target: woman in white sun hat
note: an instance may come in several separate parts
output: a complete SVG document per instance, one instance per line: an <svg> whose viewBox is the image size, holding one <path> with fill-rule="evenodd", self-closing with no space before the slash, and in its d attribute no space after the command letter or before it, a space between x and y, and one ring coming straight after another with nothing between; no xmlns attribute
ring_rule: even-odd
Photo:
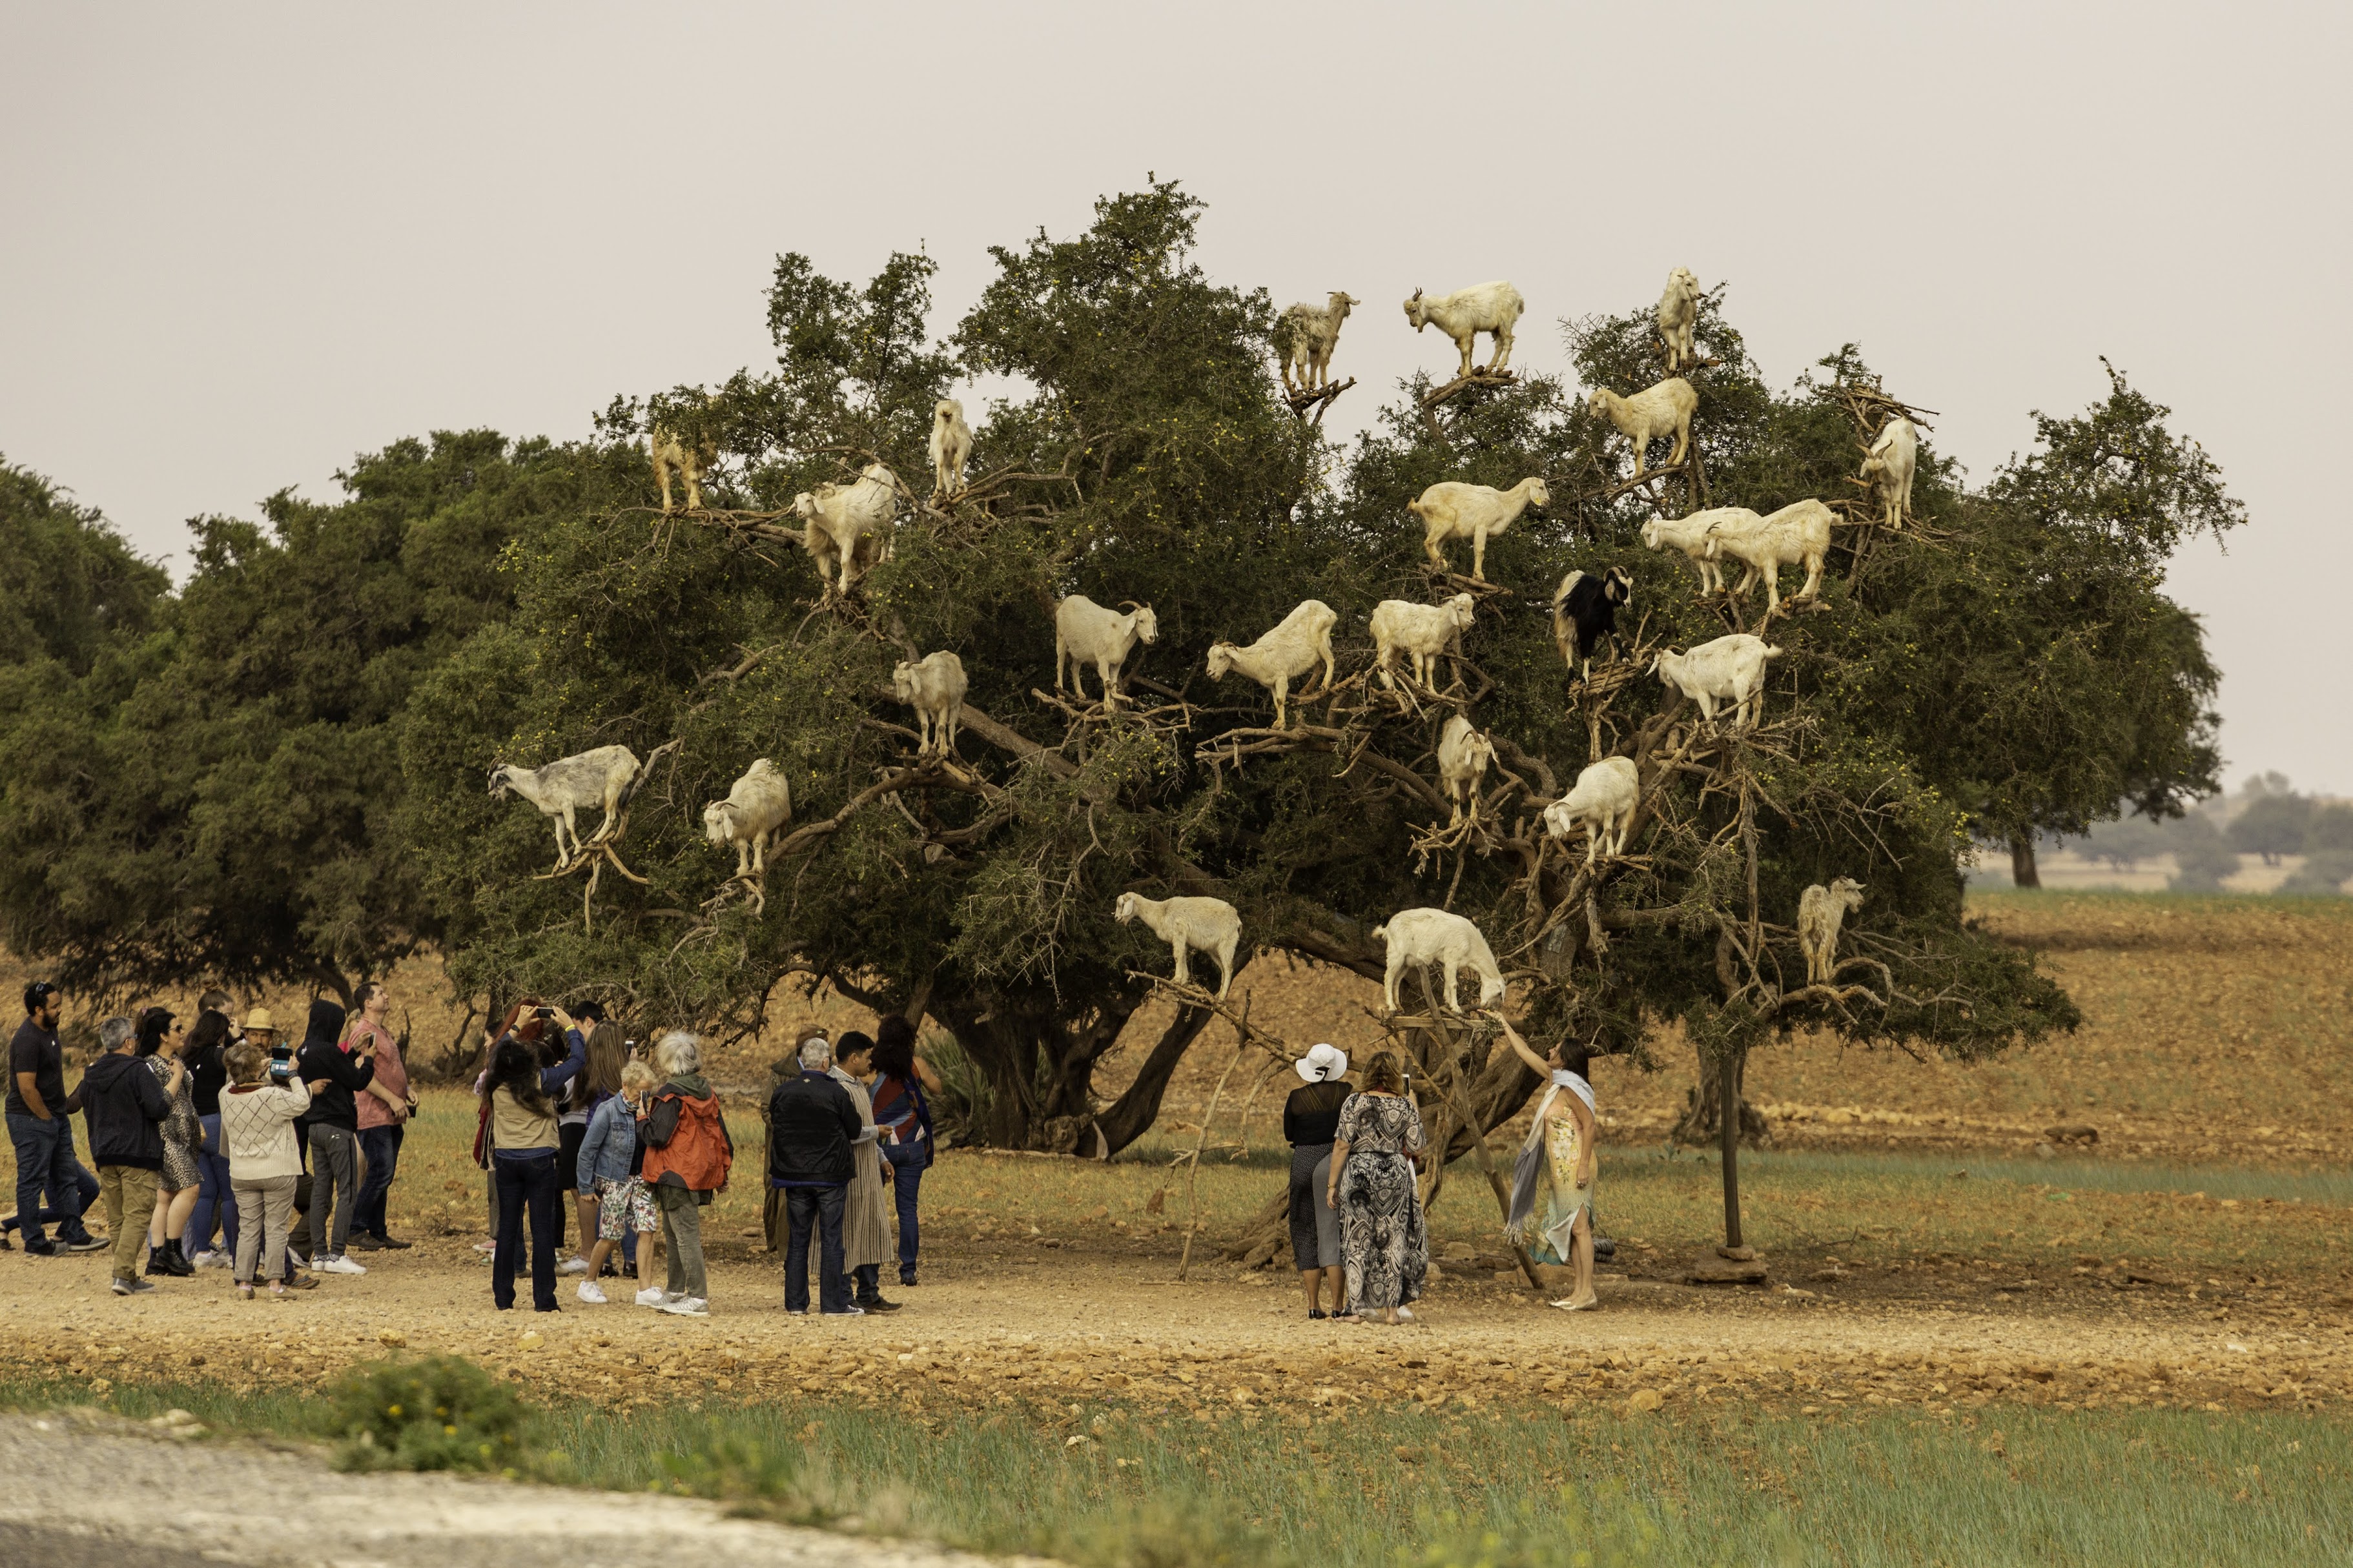
<svg viewBox="0 0 2353 1568"><path fill-rule="evenodd" d="M1283 1134L1293 1149L1289 1191L1289 1226L1295 1264L1299 1270L1310 1319L1322 1320L1328 1316L1321 1304L1321 1287L1329 1285L1333 1318L1349 1316L1341 1252L1339 1216L1327 1196L1332 1152L1340 1110L1349 1095L1347 1055L1327 1043L1319 1043L1292 1065L1305 1086L1290 1093L1283 1112Z"/></svg>

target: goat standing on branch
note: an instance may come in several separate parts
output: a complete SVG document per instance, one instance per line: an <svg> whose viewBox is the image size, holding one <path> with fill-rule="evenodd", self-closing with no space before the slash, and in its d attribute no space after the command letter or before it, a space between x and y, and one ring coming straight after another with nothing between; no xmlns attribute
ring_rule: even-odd
<svg viewBox="0 0 2353 1568"><path fill-rule="evenodd" d="M1290 682L1321 665L1324 689L1334 684L1335 669L1331 635L1337 619L1335 612L1320 600L1303 601L1279 625L1245 648L1228 642L1214 643L1208 652L1206 669L1214 681L1234 669L1272 690L1275 709L1274 728L1284 729Z"/></svg>
<svg viewBox="0 0 2353 1568"><path fill-rule="evenodd" d="M897 504L897 479L891 470L878 461L865 468L857 483L846 488L829 483L796 496L793 510L805 524L803 545L816 563L827 594L847 595L860 575L890 558L892 525ZM831 579L838 568L839 587Z"/></svg>
<svg viewBox="0 0 2353 1568"><path fill-rule="evenodd" d="M929 457L934 471L934 501L944 501L964 489L963 472L972 449L973 438L959 400L941 399L935 403L934 420L929 444Z"/></svg>
<svg viewBox="0 0 2353 1568"><path fill-rule="evenodd" d="M560 873L585 847L576 831L576 812L601 804L605 817L586 844L602 843L613 830L641 777L638 759L627 746L616 744L598 748L532 769L500 763L489 774L489 793L492 798L501 798L512 789L553 820L558 855L555 868Z"/></svg>
<svg viewBox="0 0 2353 1568"><path fill-rule="evenodd" d="M1587 404L1589 414L1606 419L1632 443L1635 475L1644 474L1649 442L1672 438L1674 443L1666 467L1682 465L1689 452L1691 421L1697 407L1697 395L1688 381L1675 375L1628 398L1603 387L1589 393Z"/></svg>
<svg viewBox="0 0 2353 1568"><path fill-rule="evenodd" d="M937 650L919 661L902 661L894 666L893 687L898 700L913 706L918 716L921 736L918 754L947 756L953 752L968 680L958 655L951 650Z"/></svg>
<svg viewBox="0 0 2353 1568"><path fill-rule="evenodd" d="M1672 374L1694 363L1694 331L1701 293L1695 277L1688 268L1678 267L1672 270L1656 312L1657 326L1667 354L1667 369Z"/></svg>
<svg viewBox="0 0 2353 1568"><path fill-rule="evenodd" d="M1123 600L1124 613L1108 609L1080 595L1071 595L1060 601L1056 609L1056 689L1064 691L1064 672L1067 662L1071 687L1082 700L1085 696L1080 668L1090 663L1095 667L1103 688L1103 705L1108 710L1118 706L1118 685L1124 662L1139 644L1147 646L1156 641L1156 618L1149 605Z"/></svg>
<svg viewBox="0 0 2353 1568"><path fill-rule="evenodd" d="M1391 671L1394 652L1401 649L1409 656L1413 679L1432 690L1436 689L1432 676L1435 658L1451 650L1459 653L1461 634L1475 622L1475 602L1470 594L1462 592L1435 606L1398 600L1382 600L1369 617L1369 627L1376 642L1376 668L1385 688L1395 689Z"/></svg>
<svg viewBox="0 0 2353 1568"><path fill-rule="evenodd" d="M1473 542L1473 578L1483 583L1483 552L1489 539L1503 532L1531 507L1540 510L1549 504L1549 492L1542 478L1529 477L1506 491L1468 482L1446 481L1430 486L1407 509L1425 525L1425 551L1432 565L1442 571L1451 570L1441 547L1453 540L1469 539Z"/></svg>
<svg viewBox="0 0 2353 1568"><path fill-rule="evenodd" d="M1862 905L1863 887L1850 878L1838 877L1826 888L1819 883L1809 887L1801 896L1798 924L1799 942L1806 961L1808 985L1832 984L1836 964L1836 952L1844 916Z"/></svg>
<svg viewBox="0 0 2353 1568"><path fill-rule="evenodd" d="M1461 969L1471 968L1482 977L1478 1005L1482 1009L1501 1004L1507 987L1490 947L1476 925L1466 918L1430 907L1403 910L1370 933L1388 946L1383 997L1390 1014L1398 1012L1398 982L1409 967L1419 970L1433 965L1443 966L1445 1004L1450 1012L1461 1013L1457 979Z"/></svg>
<svg viewBox="0 0 2353 1568"><path fill-rule="evenodd" d="M1901 529L1903 517L1910 509L1918 444L1917 429L1908 417L1892 416L1870 447L1862 468L1862 478L1870 484L1883 507L1884 522L1892 529Z"/></svg>
<svg viewBox="0 0 2353 1568"><path fill-rule="evenodd" d="M1728 555L1743 563L1746 570L1734 595L1744 596L1761 575L1768 588L1767 616L1779 610L1778 574L1782 565L1802 564L1809 574L1799 599L1816 599L1831 542L1833 515L1821 501L1809 499L1797 501L1760 519L1745 509L1722 509L1725 514L1711 525L1705 549L1711 558Z"/></svg>
<svg viewBox="0 0 2353 1568"><path fill-rule="evenodd" d="M1436 753L1441 783L1451 807L1449 827L1461 824L1467 815L1471 821L1477 821L1481 782L1495 753L1492 739L1475 728L1466 717L1458 713L1448 719Z"/></svg>
<svg viewBox="0 0 2353 1568"><path fill-rule="evenodd" d="M650 425L649 440L652 464L660 491L662 513L667 514L673 510L671 486L673 476L682 480L688 509L700 511L704 504L700 484L704 472L717 462L716 442L706 436L682 434L677 426L656 418Z"/></svg>
<svg viewBox="0 0 2353 1568"><path fill-rule="evenodd" d="M1553 838L1566 841L1578 826L1584 826L1588 837L1587 865L1591 865L1599 855L1620 856L1640 799L1639 774L1635 763L1626 757L1609 757L1584 767L1570 792L1544 809L1542 821Z"/></svg>
<svg viewBox="0 0 2353 1568"><path fill-rule="evenodd" d="M1622 568L1611 566L1597 577L1575 569L1564 577L1551 602L1555 641L1571 674L1577 674L1581 661L1584 676L1589 679L1592 653L1605 638L1616 642L1616 612L1631 603L1632 579Z"/></svg>
<svg viewBox="0 0 2353 1568"><path fill-rule="evenodd" d="M1721 569L1709 548L1710 532L1717 522L1729 516L1760 520L1757 514L1746 508L1721 508L1694 512L1679 519L1668 519L1654 513L1643 525L1641 537L1646 547L1654 551L1671 548L1682 551L1694 563L1700 580L1699 594L1704 597L1722 593L1724 586Z"/></svg>
<svg viewBox="0 0 2353 1568"><path fill-rule="evenodd" d="M1362 302L1341 291L1331 292L1326 306L1319 308L1301 301L1286 309L1278 320L1275 342L1282 353L1282 376L1286 392L1295 396L1324 388L1328 384L1328 367L1343 323L1355 304Z"/></svg>
<svg viewBox="0 0 2353 1568"><path fill-rule="evenodd" d="M1471 376L1476 336L1482 331L1490 334L1494 346L1487 372L1501 373L1508 367L1516 322L1526 308L1523 296L1510 281L1495 280L1464 289L1451 294L1426 297L1419 288L1403 305L1407 319L1418 332L1434 323L1455 342L1461 356L1460 376Z"/></svg>
<svg viewBox="0 0 2353 1568"><path fill-rule="evenodd" d="M1189 984L1189 953L1196 950L1216 957L1220 970L1220 983L1215 995L1221 1002L1227 997L1240 931L1240 915L1233 906L1221 900L1206 897L1178 897L1155 901L1131 891L1121 894L1115 905L1114 919L1123 925L1138 920L1173 948L1175 981L1180 984Z"/></svg>
<svg viewBox="0 0 2353 1568"><path fill-rule="evenodd" d="M1665 650L1657 655L1651 667L1664 686L1680 690L1697 703L1706 722L1714 723L1718 701L1733 705L1736 728L1752 728L1761 717L1763 691L1770 660L1782 657L1784 649L1768 646L1754 634L1735 633L1713 640L1684 653Z"/></svg>
<svg viewBox="0 0 2353 1568"><path fill-rule="evenodd" d="M788 783L767 758L754 759L744 775L734 782L726 799L707 803L702 816L709 842L715 847L733 846L737 855L736 879L754 880L765 875L765 855L779 829L791 819L792 806Z"/></svg>

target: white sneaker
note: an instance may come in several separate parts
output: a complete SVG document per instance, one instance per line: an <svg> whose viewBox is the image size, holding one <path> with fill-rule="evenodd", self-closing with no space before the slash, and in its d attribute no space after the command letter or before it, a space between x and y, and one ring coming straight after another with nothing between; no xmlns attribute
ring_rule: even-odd
<svg viewBox="0 0 2353 1568"><path fill-rule="evenodd" d="M638 1306L660 1308L668 1299L665 1291L659 1287L649 1287L636 1293L634 1300Z"/></svg>
<svg viewBox="0 0 2353 1568"><path fill-rule="evenodd" d="M565 1261L559 1266L558 1272L564 1275L585 1275L589 1271L586 1258L575 1256Z"/></svg>
<svg viewBox="0 0 2353 1568"><path fill-rule="evenodd" d="M316 1265L316 1272L355 1276L364 1275L368 1271L366 1268L346 1256L339 1255L322 1258Z"/></svg>
<svg viewBox="0 0 2353 1568"><path fill-rule="evenodd" d="M820 1316L851 1316L867 1315L864 1308L854 1303L839 1311L829 1310L821 1310Z"/></svg>
<svg viewBox="0 0 2353 1568"><path fill-rule="evenodd" d="M681 1297L662 1302L659 1310L677 1315L705 1317L709 1316L706 1299L689 1297Z"/></svg>
<svg viewBox="0 0 2353 1568"><path fill-rule="evenodd" d="M285 1254L292 1262L298 1269L311 1269L312 1266L311 1258L290 1247Z"/></svg>
<svg viewBox="0 0 2353 1568"><path fill-rule="evenodd" d="M216 1251L206 1250L198 1252L188 1258L191 1268L201 1268L220 1266L224 1261Z"/></svg>
<svg viewBox="0 0 2353 1568"><path fill-rule="evenodd" d="M591 1304L607 1304L607 1298L594 1280L585 1281L578 1287L576 1294L581 1301Z"/></svg>

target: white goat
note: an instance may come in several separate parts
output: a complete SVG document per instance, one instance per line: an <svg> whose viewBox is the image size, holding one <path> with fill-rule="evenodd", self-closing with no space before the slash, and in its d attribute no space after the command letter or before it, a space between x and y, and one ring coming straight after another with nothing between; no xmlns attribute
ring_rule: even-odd
<svg viewBox="0 0 2353 1568"><path fill-rule="evenodd" d="M1189 954L1195 949L1216 957L1220 970L1220 983L1216 994L1220 1001L1227 996L1240 931L1240 914L1230 903L1210 897L1178 897L1155 901L1132 891L1121 894L1115 905L1114 919L1123 924L1140 920L1147 928L1171 945L1175 962L1174 978L1179 984L1189 984Z"/></svg>
<svg viewBox="0 0 2353 1568"><path fill-rule="evenodd" d="M1639 776L1635 763L1625 757L1608 757L1583 768L1569 793L1546 806L1541 816L1545 826L1554 838L1566 840L1578 825L1586 826L1588 836L1587 864L1592 864L1598 854L1621 855L1640 798Z"/></svg>
<svg viewBox="0 0 2353 1568"><path fill-rule="evenodd" d="M1390 673L1395 651L1402 650L1409 656L1413 679L1435 690L1432 673L1435 658L1451 650L1459 652L1461 634L1474 624L1476 605L1472 595L1463 592L1434 606L1397 600L1382 600L1369 617L1369 627L1377 645L1376 668L1386 689L1396 689Z"/></svg>
<svg viewBox="0 0 2353 1568"><path fill-rule="evenodd" d="M1481 779L1495 755L1491 738L1475 728L1467 718L1458 713L1448 719L1436 754L1441 783L1452 808L1449 826L1462 823L1466 814L1472 822L1477 821Z"/></svg>
<svg viewBox="0 0 2353 1568"><path fill-rule="evenodd" d="M1471 375L1476 334L1489 332L1494 346L1488 370L1496 373L1507 368L1514 342L1515 324L1526 309L1523 296L1510 281L1496 280L1461 289L1448 295L1426 297L1419 288L1403 305L1407 318L1417 332L1434 323L1454 342L1461 354L1460 375Z"/></svg>
<svg viewBox="0 0 2353 1568"><path fill-rule="evenodd" d="M804 522L804 546L815 562L827 593L847 595L859 576L891 557L891 529L897 502L897 481L891 470L879 462L866 467L857 483L846 488L829 483L795 497L794 510ZM839 567L839 590L830 576Z"/></svg>
<svg viewBox="0 0 2353 1568"><path fill-rule="evenodd" d="M1690 424L1697 405L1697 395L1688 381L1675 375L1628 398L1602 387L1589 393L1587 408L1595 416L1605 417L1632 443L1635 475L1644 473L1648 445L1651 440L1672 438L1674 443L1667 467L1683 463L1689 448Z"/></svg>
<svg viewBox="0 0 2353 1568"><path fill-rule="evenodd" d="M575 813L586 807L602 805L605 816L596 831L586 843L601 843L612 830L638 784L639 760L624 744L596 748L532 770L503 763L493 767L489 776L489 794L500 799L511 789L554 820L559 871L569 865L585 846L577 833Z"/></svg>
<svg viewBox="0 0 2353 1568"><path fill-rule="evenodd" d="M1335 612L1319 600L1302 601L1280 624L1245 648L1226 641L1211 645L1206 665L1211 679L1219 681L1232 669L1272 690L1276 730L1285 729L1289 684L1321 665L1323 687L1328 689L1335 679L1331 635L1337 619Z"/></svg>
<svg viewBox="0 0 2353 1568"><path fill-rule="evenodd" d="M1700 578L1700 595L1704 597L1723 591L1722 573L1709 548L1710 531L1716 522L1730 515L1756 519L1758 515L1746 508L1719 508L1696 512L1674 520L1653 514L1641 531L1644 545L1653 551L1671 548L1682 551L1694 563Z"/></svg>
<svg viewBox="0 0 2353 1568"><path fill-rule="evenodd" d="M1425 525L1425 551L1431 563L1442 571L1451 570L1441 546L1454 540L1468 539L1473 542L1473 579L1483 582L1483 553L1488 539L1503 532L1531 507L1541 509L1549 504L1548 489L1542 479L1530 476L1507 490L1466 482L1446 481L1431 485L1407 509Z"/></svg>
<svg viewBox="0 0 2353 1568"><path fill-rule="evenodd" d="M1328 367L1343 322L1355 304L1362 302L1341 291L1333 291L1321 308L1302 301L1286 309L1278 320L1277 341L1286 351L1281 372L1286 390L1294 394L1320 390L1328 384Z"/></svg>
<svg viewBox="0 0 2353 1568"><path fill-rule="evenodd" d="M1806 960L1808 985L1833 983L1837 947L1845 914L1862 907L1864 894L1861 885L1850 878L1839 877L1826 888L1819 884L1810 886L1801 896L1798 925L1799 943Z"/></svg>
<svg viewBox="0 0 2353 1568"><path fill-rule="evenodd" d="M1884 521L1890 528L1901 528L1904 515L1910 510L1912 487L1915 469L1918 441L1916 426L1901 416L1891 418L1870 447L1862 465L1861 477L1871 483L1884 510Z"/></svg>
<svg viewBox="0 0 2353 1568"><path fill-rule="evenodd" d="M1667 367L1671 374L1694 363L1694 332L1701 292L1695 277L1688 268L1678 267L1672 270L1656 311L1657 325L1667 350Z"/></svg>
<svg viewBox="0 0 2353 1568"><path fill-rule="evenodd" d="M935 402L934 421L929 443L929 457L934 471L934 500L944 500L963 490L963 471L972 451L973 438L959 400L942 399Z"/></svg>
<svg viewBox="0 0 2353 1568"><path fill-rule="evenodd" d="M1071 686L1082 700L1085 697L1081 671L1082 664L1092 663L1103 686L1103 702L1106 709L1115 707L1119 701L1118 683L1124 663L1137 644L1149 645L1156 640L1156 619L1150 606L1124 601L1128 613L1112 611L1082 595L1072 595L1060 601L1056 609L1056 689L1064 690L1064 668L1068 663Z"/></svg>
<svg viewBox="0 0 2353 1568"><path fill-rule="evenodd" d="M1783 565L1802 564L1809 574L1799 599L1812 599L1818 595L1830 543L1833 515L1822 502L1810 499L1795 502L1760 519L1754 514L1720 518L1710 529L1705 551L1712 559L1727 555L1742 562L1747 570L1734 594L1744 596L1761 575L1768 587L1768 616L1778 609L1778 572ZM1746 509L1722 509L1730 513Z"/></svg>
<svg viewBox="0 0 2353 1568"><path fill-rule="evenodd" d="M734 782L726 799L707 804L702 817L709 842L717 847L733 844L737 853L736 879L752 880L765 874L765 855L778 830L790 819L792 808L788 783L767 758L754 759L744 775Z"/></svg>
<svg viewBox="0 0 2353 1568"><path fill-rule="evenodd" d="M682 479L689 510L702 510L703 503L700 484L703 472L716 462L716 442L709 437L700 438L691 447L676 429L658 420L650 425L649 440L652 463L660 490L663 513L673 510L671 486L673 476Z"/></svg>
<svg viewBox="0 0 2353 1568"><path fill-rule="evenodd" d="M1768 646L1753 634L1738 633L1719 637L1684 653L1663 651L1655 658L1652 668L1665 685L1678 689L1696 701L1705 721L1713 724L1719 700L1734 704L1736 727L1752 727L1761 715L1764 685L1769 661L1781 657L1784 649Z"/></svg>
<svg viewBox="0 0 2353 1568"><path fill-rule="evenodd" d="M1441 965L1445 972L1445 1005L1450 1011L1461 1013L1457 976L1462 968L1472 969L1482 977L1478 1006L1492 1007L1502 1002L1507 987L1488 943L1474 923L1463 917L1435 908L1419 908L1399 912L1371 934L1388 944L1384 990L1386 1006L1393 1014L1398 1010L1398 984L1406 969Z"/></svg>
<svg viewBox="0 0 2353 1568"><path fill-rule="evenodd" d="M953 753L962 706L967 689L967 679L957 653L938 649L919 661L901 661L894 667L893 688L898 700L914 707L920 730L919 755Z"/></svg>

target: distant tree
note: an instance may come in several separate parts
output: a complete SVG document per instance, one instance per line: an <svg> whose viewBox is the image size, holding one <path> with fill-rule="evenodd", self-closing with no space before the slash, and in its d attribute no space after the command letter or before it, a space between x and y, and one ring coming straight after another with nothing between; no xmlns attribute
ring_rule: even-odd
<svg viewBox="0 0 2353 1568"><path fill-rule="evenodd" d="M2306 828L2302 848L2308 856L2353 850L2353 805L2332 805L2316 807Z"/></svg>
<svg viewBox="0 0 2353 1568"><path fill-rule="evenodd" d="M2327 849L2309 854L2302 864L2283 881L2278 891L2288 894L2342 895L2348 881L2353 879L2353 849Z"/></svg>
<svg viewBox="0 0 2353 1568"><path fill-rule="evenodd" d="M2172 847L2173 839L2164 825L2137 816L2096 824L2080 842L2081 852L2088 858L2102 861L2121 873L2139 862L2163 854Z"/></svg>
<svg viewBox="0 0 2353 1568"><path fill-rule="evenodd" d="M2266 865L2276 865L2282 856L2303 852L2315 813L2310 798L2295 795L2266 795L2251 803L2230 825L2227 837L2240 851L2259 855Z"/></svg>
<svg viewBox="0 0 2353 1568"><path fill-rule="evenodd" d="M2224 880L2240 870L2240 857L2204 812L2193 812L2165 825L2178 869L2168 886L2178 891L2221 891Z"/></svg>

